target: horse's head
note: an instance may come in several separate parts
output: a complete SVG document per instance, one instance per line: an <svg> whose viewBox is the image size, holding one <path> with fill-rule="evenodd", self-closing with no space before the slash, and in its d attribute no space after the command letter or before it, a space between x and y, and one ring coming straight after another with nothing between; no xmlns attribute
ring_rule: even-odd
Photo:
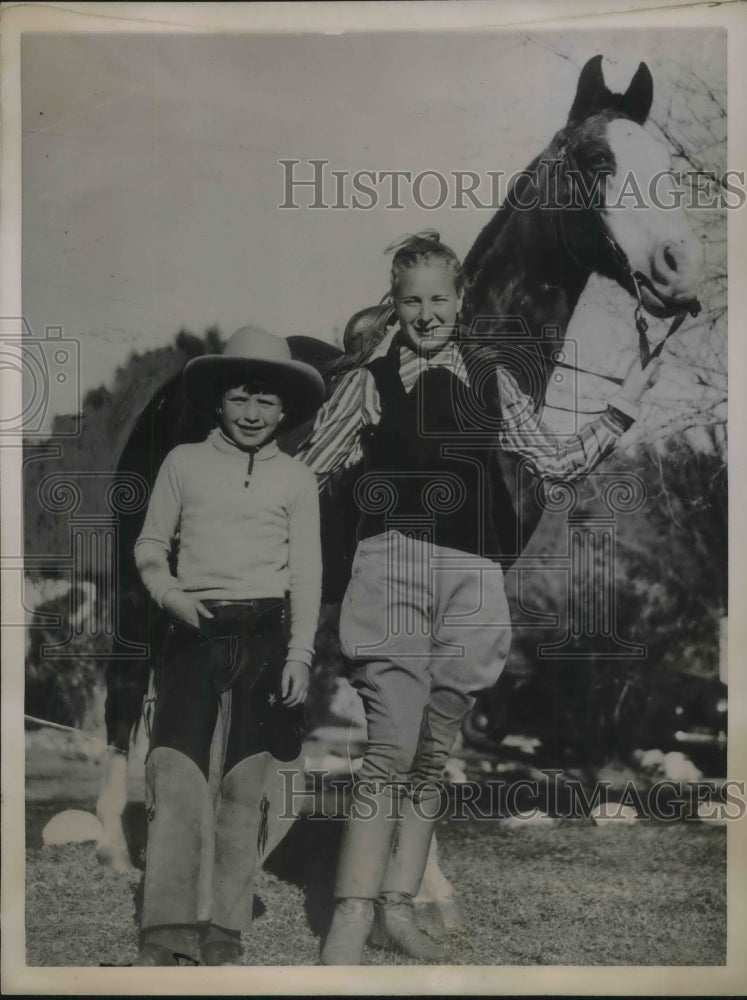
<svg viewBox="0 0 747 1000"><path fill-rule="evenodd" d="M641 63L624 95L612 93L605 85L599 54L587 62L582 71L566 127L556 137L552 146L574 176L575 204L592 202L603 225L594 228L590 212L574 237L572 226L564 226L571 249L592 269L613 278L634 294L637 280L643 306L655 316L668 316L694 305L703 267L703 248L692 231L677 198L668 150L643 128L653 101L653 81L647 65Z"/></svg>

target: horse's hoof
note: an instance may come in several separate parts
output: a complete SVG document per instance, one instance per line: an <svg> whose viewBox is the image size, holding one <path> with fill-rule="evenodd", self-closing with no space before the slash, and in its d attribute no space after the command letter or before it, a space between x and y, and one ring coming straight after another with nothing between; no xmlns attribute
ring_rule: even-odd
<svg viewBox="0 0 747 1000"><path fill-rule="evenodd" d="M96 856L98 861L103 865L110 868L117 873L130 875L134 874L138 871L131 863L128 851L124 848L116 848L106 844L98 844L96 851Z"/></svg>
<svg viewBox="0 0 747 1000"><path fill-rule="evenodd" d="M445 930L444 921L441 912L441 904L435 901L431 901L419 903L415 901L414 908L415 922L418 929L426 932L432 936L437 937L443 934Z"/></svg>
<svg viewBox="0 0 747 1000"><path fill-rule="evenodd" d="M465 920L461 907L456 899L452 898L439 904L439 910L441 919L445 930L450 931L458 929L464 926Z"/></svg>

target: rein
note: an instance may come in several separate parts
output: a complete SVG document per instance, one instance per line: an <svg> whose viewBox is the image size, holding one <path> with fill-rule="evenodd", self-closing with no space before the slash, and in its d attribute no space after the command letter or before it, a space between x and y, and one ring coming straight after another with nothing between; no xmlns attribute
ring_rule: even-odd
<svg viewBox="0 0 747 1000"><path fill-rule="evenodd" d="M700 310L700 303L694 303L691 307L682 310L675 315L664 338L651 350L646 334L649 326L642 312L642 308L639 285L635 275L631 271L638 299L634 315L635 323L639 338L639 353L641 361L641 367L645 368L653 359L659 357L667 341L680 327L688 315L697 316ZM557 361L554 366L601 378L622 387L624 379L577 366Z"/></svg>

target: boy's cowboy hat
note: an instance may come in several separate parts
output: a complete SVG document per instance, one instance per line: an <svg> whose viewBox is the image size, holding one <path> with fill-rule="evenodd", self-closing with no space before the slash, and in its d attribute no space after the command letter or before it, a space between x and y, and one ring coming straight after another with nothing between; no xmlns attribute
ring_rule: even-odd
<svg viewBox="0 0 747 1000"><path fill-rule="evenodd" d="M187 397L198 409L211 411L215 405L218 387L266 381L282 396L286 413L285 426L302 422L312 416L323 401L325 390L324 382L318 371L310 365L293 359L287 341L258 327L248 326L238 330L230 337L221 355L206 355L190 360L183 371L184 390Z"/></svg>

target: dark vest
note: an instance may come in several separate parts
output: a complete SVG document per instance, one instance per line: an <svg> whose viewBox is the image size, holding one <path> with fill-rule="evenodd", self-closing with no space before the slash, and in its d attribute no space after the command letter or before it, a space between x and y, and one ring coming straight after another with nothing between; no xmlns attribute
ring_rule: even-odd
<svg viewBox="0 0 747 1000"><path fill-rule="evenodd" d="M363 436L364 469L354 489L360 517L358 532L359 541L391 529L442 546L510 563L516 554L517 522L514 507L500 469L494 435L485 431L484 410L470 387L444 367L432 367L421 374L408 394L399 378L399 346L396 340L388 353L367 365L374 379L382 407L379 425L365 429Z"/></svg>

